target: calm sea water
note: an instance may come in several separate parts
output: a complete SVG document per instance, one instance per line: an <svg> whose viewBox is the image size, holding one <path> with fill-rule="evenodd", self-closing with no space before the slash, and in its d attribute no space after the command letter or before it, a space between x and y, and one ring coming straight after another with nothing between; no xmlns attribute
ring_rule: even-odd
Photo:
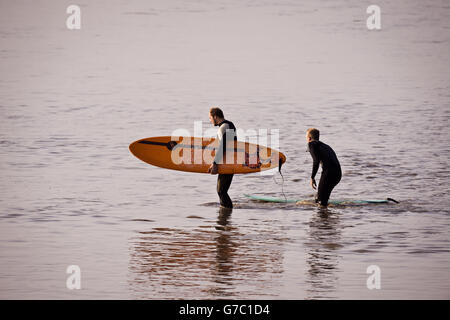
<svg viewBox="0 0 450 320"><path fill-rule="evenodd" d="M449 141L450 95L450 6L447 1L376 1L381 9L382 30L369 31L366 26L368 4L357 1L151 1L78 1L81 11L81 30L66 29L68 1L0 1L0 299L43 299L221 299L383 299L450 299ZM343 178L331 198L373 199L396 198L401 204L331 208L327 211L292 205L254 203L242 196L246 193L282 197L281 176L236 175L229 193L237 206L230 215L218 213L215 176L164 170L141 162L127 150L132 140L170 134L181 127L193 133L195 121L203 121L203 131L209 130L208 111L211 105L221 105L226 117L242 129L279 129L280 149L288 157L283 169L285 195L290 198L312 198L313 192L309 186L311 162L304 140L304 131L311 126L321 129L321 140L335 148L343 169ZM68 290L66 285L68 265L78 265L81 270L81 290ZM380 289L368 290L366 269L373 264L381 268Z"/></svg>

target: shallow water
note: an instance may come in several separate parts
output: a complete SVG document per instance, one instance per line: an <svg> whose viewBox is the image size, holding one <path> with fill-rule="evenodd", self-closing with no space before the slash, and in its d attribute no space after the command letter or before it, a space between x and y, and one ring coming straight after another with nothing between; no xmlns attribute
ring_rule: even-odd
<svg viewBox="0 0 450 320"><path fill-rule="evenodd" d="M449 140L450 95L448 54L450 46L450 6L444 1L377 2L382 11L382 31L367 31L365 7L358 1L291 1L227 1L211 3L200 1L100 1L79 3L82 11L82 30L69 31L65 26L67 3L50 1L0 2L0 175L0 298L43 299L157 299L162 298L229 299L384 299L450 299ZM219 213L214 176L171 171L149 166L133 156L128 149L130 142L146 137L170 134L179 127L194 131L194 121L203 121L204 135L211 134L207 111L211 105L221 105L227 118L243 129L279 129L280 149L288 157L283 169L284 185L280 176L236 175L229 193L237 206L231 214ZM321 139L335 149L343 169L343 179L331 196L336 199L398 199L400 204L333 207L324 212L314 207L251 202L243 193L282 197L282 189L288 198L310 198L314 195L308 184L311 164L304 140L304 131L311 126L321 129ZM68 265L78 265L81 270L81 290L66 289ZM368 290L366 269L373 264L381 269L381 289Z"/></svg>

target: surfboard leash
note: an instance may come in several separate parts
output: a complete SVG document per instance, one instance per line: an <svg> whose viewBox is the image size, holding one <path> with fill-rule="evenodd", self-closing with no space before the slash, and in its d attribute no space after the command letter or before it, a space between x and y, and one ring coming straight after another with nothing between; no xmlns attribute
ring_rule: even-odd
<svg viewBox="0 0 450 320"><path fill-rule="evenodd" d="M286 203L288 202L287 198L284 192L284 177L282 173L281 172L281 166L280 166L278 171L282 179L281 186L281 193L282 193ZM275 173L273 176L274 182L278 185L279 185L281 184L277 182L275 178Z"/></svg>

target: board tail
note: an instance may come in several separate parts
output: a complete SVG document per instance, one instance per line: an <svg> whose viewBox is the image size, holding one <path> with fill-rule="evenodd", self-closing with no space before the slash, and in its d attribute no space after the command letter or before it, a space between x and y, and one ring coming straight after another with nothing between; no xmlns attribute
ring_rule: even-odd
<svg viewBox="0 0 450 320"><path fill-rule="evenodd" d="M400 202L392 198L388 198L385 200L391 201L397 204Z"/></svg>

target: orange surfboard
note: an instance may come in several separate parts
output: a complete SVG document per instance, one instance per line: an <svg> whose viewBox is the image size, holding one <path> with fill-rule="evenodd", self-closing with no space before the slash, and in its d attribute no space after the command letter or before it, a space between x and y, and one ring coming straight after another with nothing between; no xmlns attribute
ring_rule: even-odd
<svg viewBox="0 0 450 320"><path fill-rule="evenodd" d="M131 153L139 159L149 164L163 168L189 172L207 173L210 166L213 162L218 142L215 138L195 137L182 137L161 136L142 139L131 143L129 147ZM240 174L253 173L275 168L281 169L281 165L286 161L285 155L278 151L265 146L239 141L233 141L227 145L227 149L223 156L223 163L219 163L218 171L222 174Z"/></svg>

